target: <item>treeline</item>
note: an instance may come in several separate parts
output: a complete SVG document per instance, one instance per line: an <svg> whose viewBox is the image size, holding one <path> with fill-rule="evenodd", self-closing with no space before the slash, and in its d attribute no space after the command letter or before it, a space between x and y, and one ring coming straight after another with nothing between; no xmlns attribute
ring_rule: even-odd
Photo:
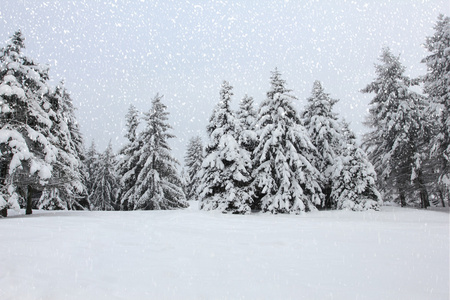
<svg viewBox="0 0 450 300"><path fill-rule="evenodd" d="M178 161L172 156L168 141L174 136L168 123L168 113L160 95L156 95L148 112L141 117L135 107L131 106L126 116L126 145L115 155L110 144L103 153L98 153L93 142L86 152L75 116L71 97L61 81L55 88L49 85L48 68L23 55L24 39L20 31L16 32L0 53L0 212L5 217L9 208L26 207L29 214L32 208L49 209L135 210L183 208L189 206L187 200L198 199L201 209L243 214L253 210L275 213L299 213L323 208L360 210L378 209L382 198L405 205L419 205L425 209L432 202L436 205L445 205L449 196L450 121L449 117L450 93L450 19L441 15L436 23L434 35L427 38L425 45L430 53L423 61L429 71L418 79L408 78L399 57L384 48L375 69L376 78L361 91L373 95L366 124L370 129L359 146L347 123L332 110L337 101L325 91L320 81L314 82L311 94L302 112L297 112L293 104L295 98L278 70L273 71L267 96L257 109L252 97L246 96L241 100L237 112L229 108L233 95L231 85L224 80L220 90L220 97L207 126L208 139L205 147L199 137L190 139L185 159L185 173L179 174ZM423 93L414 92L422 87Z"/></svg>

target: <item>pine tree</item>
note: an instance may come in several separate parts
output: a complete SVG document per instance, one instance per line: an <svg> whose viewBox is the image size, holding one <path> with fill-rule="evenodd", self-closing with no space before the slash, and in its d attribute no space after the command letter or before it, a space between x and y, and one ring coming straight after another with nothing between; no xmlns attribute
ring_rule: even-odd
<svg viewBox="0 0 450 300"><path fill-rule="evenodd" d="M128 203L128 198L124 197L136 184L137 176L135 168L139 158L138 156L134 155L142 146L142 141L137 140L137 129L140 123L139 120L139 113L133 105L130 105L128 112L126 115L126 132L125 136L128 141L119 152L119 157L116 168L116 172L119 179L119 189L118 196L121 202L119 207L123 210L133 210L133 202Z"/></svg>
<svg viewBox="0 0 450 300"><path fill-rule="evenodd" d="M241 146L252 154L256 146L257 142L257 136L255 130L255 123L257 115L257 112L254 107L254 101L252 97L246 96L240 101L239 105L239 109L237 113L237 117L239 122L239 126L238 130L239 134L239 142Z"/></svg>
<svg viewBox="0 0 450 300"><path fill-rule="evenodd" d="M376 187L376 173L365 152L357 146L355 134L350 129L347 123L343 122L341 126L343 138L341 141L341 153L335 157L330 178L332 183L330 196L331 202L338 209L345 209L358 211L370 209L378 210L381 203L381 196Z"/></svg>
<svg viewBox="0 0 450 300"><path fill-rule="evenodd" d="M250 175L249 170L251 166L250 154L244 149L240 145L238 141L238 133L239 123L230 107L232 92L232 87L228 82L224 81L221 87L220 94L220 99L210 119L207 127L207 131L209 139L206 149L206 156L202 165L202 169L199 174L200 178L200 186L198 190L200 194L200 209L207 210L216 210L239 214L246 214L250 212L251 196L249 192L248 186L250 182Z"/></svg>
<svg viewBox="0 0 450 300"><path fill-rule="evenodd" d="M8 44L0 52L0 132L1 165L0 170L0 210L2 215L7 215L7 207L18 207L17 199L21 198L16 194L21 191L27 201L27 214L31 214L31 200L33 191L49 180L52 175L52 164L56 161L57 149L52 144L49 137L52 122L47 112L50 107L46 96L49 90L48 85L48 68L38 64L23 54L24 44L24 39L21 32L17 31L11 38Z"/></svg>
<svg viewBox="0 0 450 300"><path fill-rule="evenodd" d="M88 197L92 194L93 190L93 186L95 174L95 170L98 168L99 158L99 154L96 149L96 146L94 140L92 140L91 144L87 152L86 153L86 158L84 162L84 163L86 170L86 174L87 182L86 186ZM90 199L88 201L90 204Z"/></svg>
<svg viewBox="0 0 450 300"><path fill-rule="evenodd" d="M340 149L342 137L340 126L338 122L336 113L333 112L333 106L339 101L331 98L324 90L320 81L315 81L313 87L311 95L307 100L307 105L302 115L302 119L313 144L316 148L318 152L316 156L313 160L314 165L322 175L321 182L321 187L324 194L324 199L322 199L322 206L329 208L336 206L331 200L331 189L332 183L331 174L336 157L340 155L341 149Z"/></svg>
<svg viewBox="0 0 450 300"><path fill-rule="evenodd" d="M172 127L167 123L169 113L166 111L166 107L161 101L162 96L156 95L152 101L152 107L149 112L145 114L146 128L138 135L134 144L141 146L131 153L130 161L136 162L130 171L136 176L136 182L123 196L122 202L125 201L131 207L136 210L152 210L167 209L184 208L188 206L181 185L181 180L177 171L178 162L171 156L171 149L168 144L168 140L175 137L168 132Z"/></svg>
<svg viewBox="0 0 450 300"><path fill-rule="evenodd" d="M370 104L370 117L366 123L372 130L364 136L364 144L377 173L381 189L386 193L397 193L400 203L405 206L407 202L412 202L411 192L420 191L422 208L429 206L427 190L423 178L423 167L421 162L424 152L423 148L429 126L427 118L423 113L426 109L426 103L423 97L410 89L419 82L410 79L403 74L405 70L398 58L393 55L388 48L384 48L380 58L381 64L376 65L377 78L365 88L361 92L376 94Z"/></svg>
<svg viewBox="0 0 450 300"><path fill-rule="evenodd" d="M185 165L187 169L186 176L186 196L187 200L196 200L198 197L197 190L200 184L200 179L198 175L201 168L204 157L203 152L203 145L200 136L195 136L189 140L185 157Z"/></svg>
<svg viewBox="0 0 450 300"><path fill-rule="evenodd" d="M254 152L254 174L255 206L261 208L264 212L279 213L297 213L314 210L321 202L321 191L319 181L320 176L318 170L311 164L316 150L309 137L291 101L296 98L290 94L290 90L285 87L285 82L276 68L271 77L271 88L265 101L261 105L256 123L256 128L259 138L259 143Z"/></svg>
<svg viewBox="0 0 450 300"><path fill-rule="evenodd" d="M440 14L434 28L435 30L434 35L427 38L425 45L430 54L421 61L426 64L428 71L424 78L424 91L428 96L431 103L428 114L437 122L434 136L431 141L431 149L433 164L433 168L437 171L439 176L437 189L440 196L442 205L445 205L444 196L447 193L447 198L450 197L450 88L450 50L450 18Z"/></svg>
<svg viewBox="0 0 450 300"><path fill-rule="evenodd" d="M104 153L100 156L97 167L94 172L92 187L92 193L90 197L92 209L97 210L115 210L117 199L118 183L118 179L116 175L114 167L115 165L115 157L112 148L111 142L110 142Z"/></svg>

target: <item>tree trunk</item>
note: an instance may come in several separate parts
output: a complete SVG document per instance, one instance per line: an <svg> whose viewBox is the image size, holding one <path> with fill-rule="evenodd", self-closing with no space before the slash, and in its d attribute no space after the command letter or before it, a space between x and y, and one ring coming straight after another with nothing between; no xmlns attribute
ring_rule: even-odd
<svg viewBox="0 0 450 300"><path fill-rule="evenodd" d="M5 217L7 217L8 211L7 213L7 208L6 207L0 210L0 216Z"/></svg>
<svg viewBox="0 0 450 300"><path fill-rule="evenodd" d="M32 214L32 189L31 185L28 185L26 195L26 215L28 215Z"/></svg>
<svg viewBox="0 0 450 300"><path fill-rule="evenodd" d="M406 200L405 195L403 191L400 192L400 197L401 207L405 207L406 205Z"/></svg>

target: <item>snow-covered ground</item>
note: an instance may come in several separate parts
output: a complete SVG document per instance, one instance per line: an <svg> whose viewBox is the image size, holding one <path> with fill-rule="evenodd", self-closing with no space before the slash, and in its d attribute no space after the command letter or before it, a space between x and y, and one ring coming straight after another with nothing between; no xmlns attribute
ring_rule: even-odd
<svg viewBox="0 0 450 300"><path fill-rule="evenodd" d="M301 216L257 214L246 216L228 215L197 211L195 205L191 209L174 211L96 212L36 212L31 216L12 216L0 220L0 299L320 299L449 299L449 211L428 211L390 207L383 207L381 212L355 212L329 211L310 213Z"/></svg>

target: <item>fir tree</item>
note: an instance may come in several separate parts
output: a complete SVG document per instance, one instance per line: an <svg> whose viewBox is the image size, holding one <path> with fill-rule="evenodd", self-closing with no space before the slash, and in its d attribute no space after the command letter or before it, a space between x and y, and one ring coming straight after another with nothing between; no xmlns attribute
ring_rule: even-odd
<svg viewBox="0 0 450 300"><path fill-rule="evenodd" d="M257 112L254 107L254 101L252 97L246 96L240 101L239 105L239 109L237 113L237 117L239 122L239 126L238 130L239 134L239 141L242 147L243 147L252 154L257 143L257 136L254 128L257 115Z"/></svg>
<svg viewBox="0 0 450 300"><path fill-rule="evenodd" d="M198 175L201 168L204 157L203 152L203 145L200 137L197 136L190 139L187 147L187 151L185 157L185 165L187 170L186 175L186 196L187 200L195 200L198 198L197 191L200 184L200 179Z"/></svg>
<svg viewBox="0 0 450 300"><path fill-rule="evenodd" d="M259 142L254 152L254 174L255 206L266 212L277 213L299 213L305 211L316 210L315 206L321 203L319 178L319 173L312 163L316 150L309 137L291 101L296 98L290 94L290 90L285 87L285 83L277 69L271 75L271 88L265 101L261 105L256 123L256 128L259 138Z"/></svg>
<svg viewBox="0 0 450 300"><path fill-rule="evenodd" d="M216 210L239 214L246 214L250 212L251 196L249 190L251 161L249 152L241 147L238 141L238 133L239 123L230 107L232 92L232 87L228 82L224 81L221 87L220 94L220 99L210 119L207 130L209 141L206 148L206 156L202 165L202 169L199 174L200 178L200 186L198 190L200 199L200 209L207 210Z"/></svg>
<svg viewBox="0 0 450 300"><path fill-rule="evenodd" d="M117 200L118 180L114 169L115 163L115 157L112 148L111 142L110 142L104 153L100 156L97 167L94 172L92 187L92 193L90 197L92 209L97 210L115 210Z"/></svg>
<svg viewBox="0 0 450 300"><path fill-rule="evenodd" d="M370 116L366 123L372 130L364 136L364 144L377 173L380 184L385 193L398 193L400 204L405 205L414 198L409 194L418 190L420 194L422 207L428 207L428 195L426 187L423 183L423 166L421 162L423 158L423 145L429 128L427 118L423 113L426 109L426 104L423 97L411 90L412 86L416 85L417 81L409 79L404 73L405 69L400 62L398 57L395 57L387 47L380 57L381 64L376 65L377 78L361 91L365 93L376 93L370 104Z"/></svg>
<svg viewBox="0 0 450 300"><path fill-rule="evenodd" d="M445 193L450 198L450 88L450 50L450 18L440 14L434 28L435 30L434 35L427 38L425 45L430 54L421 61L426 64L428 72L424 77L424 91L428 96L431 103L428 114L436 121L435 134L431 141L431 150L433 163L433 167L437 172L439 176L438 181L438 191L442 205L445 205Z"/></svg>
<svg viewBox="0 0 450 300"><path fill-rule="evenodd" d="M330 197L331 202L336 209L345 209L358 211L370 209L378 210L381 203L381 196L376 187L376 173L365 152L357 146L355 134L350 129L347 123L343 122L342 127L343 138L341 141L341 153L334 158L333 166L331 170L330 178L332 183Z"/></svg>
<svg viewBox="0 0 450 300"><path fill-rule="evenodd" d="M19 30L11 38L8 44L0 52L0 128L1 133L0 144L1 155L0 178L0 210L2 215L6 215L6 208L11 207L18 207L18 194L20 190L27 199L27 214L31 214L31 199L33 191L49 181L52 175L52 164L56 161L57 149L51 144L50 133L52 122L47 112L50 107L46 96L49 90L48 85L48 68L38 64L23 54L24 44L24 38Z"/></svg>
<svg viewBox="0 0 450 300"><path fill-rule="evenodd" d="M308 132L312 142L317 150L317 154L313 160L314 165L322 175L321 182L321 187L324 194L324 199L322 199L322 206L330 208L336 205L331 200L331 189L332 183L331 174L336 157L340 154L340 149L342 137L341 130L338 122L336 113L333 112L333 106L339 101L331 98L324 90L320 81L315 81L313 85L312 94L307 100L308 103L302 115L304 125Z"/></svg>
<svg viewBox="0 0 450 300"><path fill-rule="evenodd" d="M120 208L123 210L133 210L133 202L128 203L128 198L124 197L136 184L137 176L135 168L138 161L139 157L134 155L142 146L142 141L137 140L137 129L140 123L139 120L139 113L133 105L130 105L128 112L126 115L126 132L125 136L128 141L120 151L116 169L117 176L120 180L119 185L119 190Z"/></svg>
<svg viewBox="0 0 450 300"><path fill-rule="evenodd" d="M96 146L94 140L92 140L91 144L87 152L86 153L86 158L84 164L86 168L86 174L87 182L86 187L88 195L91 195L93 191L93 186L95 174L96 169L98 168L99 158L99 154L96 149Z"/></svg>
<svg viewBox="0 0 450 300"><path fill-rule="evenodd" d="M123 196L122 202L125 201L131 207L136 210L152 210L167 209L184 208L188 206L181 185L181 180L177 171L178 162L171 156L171 149L168 144L168 140L175 137L168 132L172 127L167 123L169 113L166 111L166 107L161 101L162 96L156 95L152 102L152 107L149 112L145 114L146 128L137 136L136 140L133 144L141 146L130 154L130 161L136 162L128 173L132 172L136 179L135 184Z"/></svg>

